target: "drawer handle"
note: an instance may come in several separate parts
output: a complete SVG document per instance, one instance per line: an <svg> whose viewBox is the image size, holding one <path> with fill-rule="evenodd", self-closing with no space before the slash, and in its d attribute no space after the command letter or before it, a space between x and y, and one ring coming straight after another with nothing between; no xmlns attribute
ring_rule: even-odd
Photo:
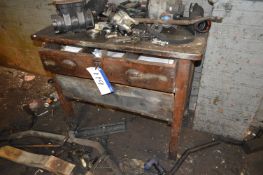
<svg viewBox="0 0 263 175"><path fill-rule="evenodd" d="M141 72L134 69L130 69L126 71L126 75L128 75L128 78L139 78L143 76L143 72L142 74Z"/></svg>
<svg viewBox="0 0 263 175"><path fill-rule="evenodd" d="M134 69L130 69L126 71L126 75L129 77L127 77L129 81L136 80L154 80L166 82L168 81L168 78L167 77L163 75L159 75L148 73L143 73L137 70Z"/></svg>
<svg viewBox="0 0 263 175"><path fill-rule="evenodd" d="M76 62L75 62L71 60L66 59L62 61L62 66L67 69L71 70L75 70L77 66Z"/></svg>
<svg viewBox="0 0 263 175"><path fill-rule="evenodd" d="M56 66L56 64L53 60L45 59L44 61L43 59L43 64L48 67L51 66Z"/></svg>

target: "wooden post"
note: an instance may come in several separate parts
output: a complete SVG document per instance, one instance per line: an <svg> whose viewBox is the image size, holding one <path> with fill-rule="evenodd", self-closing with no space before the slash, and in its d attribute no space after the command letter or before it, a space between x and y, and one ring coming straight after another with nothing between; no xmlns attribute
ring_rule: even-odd
<svg viewBox="0 0 263 175"><path fill-rule="evenodd" d="M176 160L180 132L183 118L187 102L188 102L188 98L192 79L193 63L191 60L184 60L180 59L177 66L176 81L175 87L176 89L174 99L174 107L173 118L172 122L171 135L169 149L169 157Z"/></svg>
<svg viewBox="0 0 263 175"><path fill-rule="evenodd" d="M71 163L58 158L51 155L51 156L36 154L24 151L20 149L18 149L14 147L8 146L3 146L5 147L0 147L0 157L14 162L28 166L42 169L46 170L55 174L66 175L71 175L75 166L75 165Z"/></svg>
<svg viewBox="0 0 263 175"><path fill-rule="evenodd" d="M54 77L55 82L54 85L59 97L59 100L62 108L67 116L72 117L74 116L74 112L72 104L72 102L67 99L63 94L62 90L60 86L56 81L56 78Z"/></svg>

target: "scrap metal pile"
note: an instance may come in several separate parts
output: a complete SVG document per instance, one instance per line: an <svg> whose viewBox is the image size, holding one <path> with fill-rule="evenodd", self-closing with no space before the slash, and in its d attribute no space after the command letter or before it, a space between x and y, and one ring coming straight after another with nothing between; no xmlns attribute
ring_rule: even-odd
<svg viewBox="0 0 263 175"><path fill-rule="evenodd" d="M57 10L57 14L51 16L52 22L56 34L61 33L87 31L90 36L95 39L99 35L103 35L106 39L115 38L118 42L150 41L159 45L172 44L181 44L191 42L197 33L204 33L208 32L211 26L211 22L221 22L223 18L210 16L204 16L204 9L195 2L190 5L188 17L184 17L184 6L181 0L169 0L165 1L159 0L150 0L126 1L119 4L110 3L106 0L102 0L98 1L94 0L55 0L54 4ZM183 36L178 37L181 33L183 33Z"/></svg>

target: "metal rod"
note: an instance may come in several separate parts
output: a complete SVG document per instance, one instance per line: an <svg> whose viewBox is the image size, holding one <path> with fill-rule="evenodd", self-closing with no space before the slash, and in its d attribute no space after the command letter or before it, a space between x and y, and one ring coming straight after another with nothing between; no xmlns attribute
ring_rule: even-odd
<svg viewBox="0 0 263 175"><path fill-rule="evenodd" d="M100 154L104 154L105 153L105 149L100 145L100 143L93 141L85 139L81 139L75 138L73 133L69 133L69 137L62 135L50 133L38 131L30 130L26 131L13 134L9 136L9 139L18 139L31 136L33 137L37 137L51 139L57 140L62 142L75 143L80 144L78 145L88 146L93 148L97 150Z"/></svg>
<svg viewBox="0 0 263 175"><path fill-rule="evenodd" d="M152 24L162 24L179 25L191 25L205 21L211 21L221 23L223 18L219 17L209 16L207 17L201 17L194 19L190 19L174 20L169 20L165 21L160 19L141 18L134 18L137 22L141 23Z"/></svg>
<svg viewBox="0 0 263 175"><path fill-rule="evenodd" d="M41 144L37 145L38 144L34 145L11 145L13 146L21 148L54 148L61 147L61 145L46 144Z"/></svg>
<svg viewBox="0 0 263 175"><path fill-rule="evenodd" d="M107 155L106 152L106 151L101 145L99 142L92 141L87 139L83 139L75 138L74 133L75 132L69 132L69 135L67 136L50 133L38 131L30 130L22 132L13 134L10 137L9 135L9 139L16 139L33 136L33 137L37 137L51 139L57 140L63 142L74 143L85 146L91 147L97 150L101 157L102 156ZM119 168L115 162L109 158L109 155L108 158L105 160L109 165L112 169L115 174L116 175L122 175L122 174Z"/></svg>
<svg viewBox="0 0 263 175"><path fill-rule="evenodd" d="M220 144L220 142L216 141L211 141L213 142L209 142L201 145L196 146L192 148L187 149L182 155L176 162L173 167L167 175L174 175L180 167L185 160L189 155L190 154L195 152L200 151L207 148L215 146Z"/></svg>

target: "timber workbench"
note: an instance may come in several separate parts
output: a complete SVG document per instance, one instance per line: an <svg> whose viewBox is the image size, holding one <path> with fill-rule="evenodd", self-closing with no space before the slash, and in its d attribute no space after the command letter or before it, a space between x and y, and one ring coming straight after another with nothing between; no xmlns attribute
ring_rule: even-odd
<svg viewBox="0 0 263 175"><path fill-rule="evenodd" d="M58 92L63 109L70 115L74 114L72 106L71 100L78 100L112 107L136 113L152 118L165 121L171 123L170 156L176 158L178 143L184 112L187 107L191 87L194 68L194 62L202 59L206 47L207 35L197 35L193 41L187 44L171 44L163 46L153 44L149 41L129 42L117 42L116 38L108 39L99 36L94 39L85 32L60 34L54 34L53 27L48 27L31 36L35 42L42 44L39 52L44 68L54 74L55 80L55 86ZM102 96L88 71L85 69L88 67L96 67L98 66L102 68L114 88L114 93ZM62 50L66 46L72 46L82 48L78 53ZM102 53L101 57L96 57L92 53L95 49L100 49Z"/></svg>

